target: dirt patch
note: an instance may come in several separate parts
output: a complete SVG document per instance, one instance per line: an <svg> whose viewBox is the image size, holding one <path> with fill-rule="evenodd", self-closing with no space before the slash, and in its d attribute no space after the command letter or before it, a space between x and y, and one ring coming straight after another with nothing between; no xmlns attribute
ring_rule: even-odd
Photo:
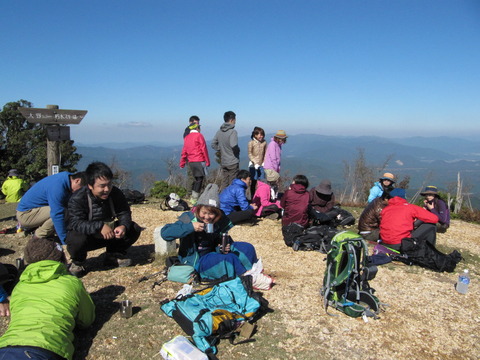
<svg viewBox="0 0 480 360"><path fill-rule="evenodd" d="M255 342L233 346L223 340L219 347L219 359L397 359L402 356L417 359L476 359L480 357L480 343L478 333L480 323L478 273L480 250L479 234L480 226L455 220L446 234L439 234L437 241L440 248L447 250L455 248L467 255L465 261L459 264L458 270L469 269L472 279L467 295L460 295L454 290L457 274L437 273L417 267L393 264L381 266L376 277L371 284L380 300L389 305L379 320L353 319L331 309L332 316L326 315L319 292L323 279L326 256L318 252L294 252L283 244L280 221L262 220L257 226L235 226L230 233L236 241L248 241L255 245L258 255L262 257L266 272L276 277L277 286L264 294L274 312L259 320ZM92 328L77 334L75 359L152 359L159 350L162 344L182 332L177 324L161 312L158 304L162 299L173 297L182 285L167 282L152 289L153 279L138 283L140 278L163 269L163 259L152 259L154 228L176 220L179 213L160 211L154 205L133 206L133 218L146 229L130 252L136 266L128 268L105 270L101 268L102 250L89 253L90 272L82 279L97 305L97 320ZM13 263L15 258L20 257L27 239L20 234L0 235L2 262ZM121 319L118 313L119 302L125 299L132 300L135 308L133 317L127 320ZM0 221L0 228L16 225L13 220ZM0 319L0 332L5 331L8 320Z"/></svg>

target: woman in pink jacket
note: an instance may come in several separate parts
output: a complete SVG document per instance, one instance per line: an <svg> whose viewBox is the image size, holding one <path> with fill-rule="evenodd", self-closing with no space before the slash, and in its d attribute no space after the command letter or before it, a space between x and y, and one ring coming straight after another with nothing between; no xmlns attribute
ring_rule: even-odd
<svg viewBox="0 0 480 360"><path fill-rule="evenodd" d="M270 169L265 170L266 180L261 180L257 181L257 188L254 195L252 200L252 204L255 204L257 207L255 214L258 217L264 217L270 219L278 219L281 215L282 208L281 207L280 202L277 198L277 193L276 184L279 178L279 173Z"/></svg>
<svg viewBox="0 0 480 360"><path fill-rule="evenodd" d="M205 176L207 175L207 171L206 167L210 166L208 151L204 137L200 132L200 125L195 123L190 126L190 132L184 139L184 144L180 160L180 168L184 168L187 162L194 178L195 179L192 186L192 194L191 203L194 204L198 198L200 194Z"/></svg>

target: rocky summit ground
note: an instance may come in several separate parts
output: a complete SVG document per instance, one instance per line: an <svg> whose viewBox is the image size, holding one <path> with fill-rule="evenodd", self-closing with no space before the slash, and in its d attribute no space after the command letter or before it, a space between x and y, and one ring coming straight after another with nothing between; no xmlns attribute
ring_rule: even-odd
<svg viewBox="0 0 480 360"><path fill-rule="evenodd" d="M259 320L255 341L234 346L225 340L220 343L218 355L220 359L395 359L403 358L418 359L480 359L480 288L478 284L480 257L480 226L455 220L446 234L439 234L437 242L440 249L446 253L458 248L465 259L459 264L455 273L438 273L418 267L394 263L381 266L375 279L370 282L380 300L388 305L378 320L364 321L360 318L351 318L334 310L329 311L333 316L326 314L319 291L322 286L326 255L316 252L295 252L283 244L280 221L263 219L257 226L235 226L230 233L236 241L248 241L255 245L258 255L262 257L266 272L276 278L276 287L264 293L273 311ZM130 250L130 255L134 260L134 267L106 270L101 267L102 250L89 253L88 267L90 271L83 279L86 288L91 293L97 308L97 320L90 330L76 332L76 359L160 359L159 350L163 343L183 333L179 326L159 309L159 301L174 296L183 285L169 282L153 287L154 283L161 275L140 283L138 279L162 270L165 261L154 254L153 235L155 228L174 221L179 213L158 210L158 203L133 206L133 218L145 228L139 240ZM22 256L23 247L28 239L22 234L0 234L1 262L14 263L15 259ZM458 294L455 289L458 272L466 268L470 270L471 283L467 295ZM134 315L129 320L119 317L119 301L130 298L134 305ZM0 229L14 227L11 208L0 213ZM0 332L4 333L9 319L0 319Z"/></svg>

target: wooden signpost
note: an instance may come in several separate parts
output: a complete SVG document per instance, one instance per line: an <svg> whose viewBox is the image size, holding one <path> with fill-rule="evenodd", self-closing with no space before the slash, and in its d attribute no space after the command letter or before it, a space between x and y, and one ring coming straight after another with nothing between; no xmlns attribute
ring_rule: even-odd
<svg viewBox="0 0 480 360"><path fill-rule="evenodd" d="M20 113L25 117L28 122L33 123L45 124L47 132L47 160L48 174L49 176L57 172L60 166L60 156L59 147L60 141L70 140L70 127L63 125L74 124L79 124L88 112L85 110L69 110L59 109L59 105L47 105L46 108L19 108Z"/></svg>

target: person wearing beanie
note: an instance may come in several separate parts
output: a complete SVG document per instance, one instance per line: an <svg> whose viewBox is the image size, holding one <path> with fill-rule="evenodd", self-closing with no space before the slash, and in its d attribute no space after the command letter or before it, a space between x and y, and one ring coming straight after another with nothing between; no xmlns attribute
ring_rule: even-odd
<svg viewBox="0 0 480 360"><path fill-rule="evenodd" d="M65 256L61 246L57 243L47 239L34 237L29 240L24 251L27 266L21 275L18 283L13 290L10 301L11 319L7 330L0 340L0 359L52 359L56 360L65 359L72 360L74 352L74 336L73 331L75 327L86 328L92 324L95 318L95 306L90 296L85 289L80 279L70 275L66 267Z"/></svg>
<svg viewBox="0 0 480 360"><path fill-rule="evenodd" d="M226 111L223 116L224 122L219 129L212 140L211 146L216 152L220 153L222 180L220 190L222 190L229 186L236 177L239 170L240 154L240 149L238 145L238 135L235 129L236 119L236 114L232 111Z"/></svg>
<svg viewBox="0 0 480 360"><path fill-rule="evenodd" d="M254 217L254 212L257 208L257 206L249 203L246 197L246 191L251 184L250 172L246 170L240 170L230 186L229 186L222 191L219 196L220 200L220 208L231 221L235 225L250 220Z"/></svg>
<svg viewBox="0 0 480 360"><path fill-rule="evenodd" d="M282 146L286 143L287 139L286 131L280 129L271 139L267 146L267 149L265 155L264 165L264 169L270 169L280 173L281 165Z"/></svg>
<svg viewBox="0 0 480 360"><path fill-rule="evenodd" d="M130 266L132 261L126 255L128 248L136 242L141 234L142 228L132 220L130 207L122 191L112 184L113 174L111 170L106 164L99 162L90 163L85 172L87 179L87 185L73 194L68 203L68 232L66 237L67 249L71 258L70 272L74 275L81 276L86 272L84 265L88 251L105 247L106 251L104 261L104 265L108 267L123 267Z"/></svg>
<svg viewBox="0 0 480 360"><path fill-rule="evenodd" d="M258 217L262 217L273 220L277 220L281 217L282 207L278 198L278 187L279 173L271 169L265 169L265 180L259 180L257 183L257 187L252 199L252 205L257 207L255 214Z"/></svg>
<svg viewBox="0 0 480 360"><path fill-rule="evenodd" d="M395 181L395 177L392 173L386 172L380 177L379 181L375 182L373 186L370 190L368 198L368 203L381 196L385 191L388 192L392 191L394 187Z"/></svg>
<svg viewBox="0 0 480 360"><path fill-rule="evenodd" d="M16 169L11 169L8 174L7 178L2 185L1 191L5 196L5 201L9 203L16 203L20 201L23 195L28 189L28 184L24 180L20 178L18 173Z"/></svg>
<svg viewBox="0 0 480 360"><path fill-rule="evenodd" d="M191 192L191 199L190 201L192 206L195 204L201 191L204 179L207 174L207 170L206 168L210 166L210 161L208 151L204 137L200 132L200 127L197 123L193 123L190 127L190 133L184 138L184 142L179 165L181 169L188 165L189 171L194 178L191 189L187 189Z"/></svg>
<svg viewBox="0 0 480 360"><path fill-rule="evenodd" d="M395 250L401 250L402 238L415 238L420 241L426 241L435 247L436 239L436 227L435 225L438 221L438 216L425 209L407 202L405 190L398 188L391 191L389 194L391 198L388 201L388 205L384 207L380 214L380 238L382 243ZM414 222L420 219L423 223L414 230Z"/></svg>
<svg viewBox="0 0 480 360"><path fill-rule="evenodd" d="M220 208L217 184L208 184L198 200L194 212L186 212L181 215L176 222L162 226L161 235L165 241L175 241L178 237L180 241L178 256L181 263L193 266L203 280L214 280L232 278L245 274L252 275L254 287L261 290L269 290L273 283L273 279L262 273L263 267L258 265L259 261L254 247L250 243L234 241L227 233L234 226ZM227 238L228 242L224 249L221 245L223 235Z"/></svg>
<svg viewBox="0 0 480 360"><path fill-rule="evenodd" d="M448 207L444 200L439 195L437 187L431 185L425 188L425 190L420 194L425 197L424 202L424 208L438 216L439 220L437 224L436 223L438 233L445 233L449 227L450 223L450 212Z"/></svg>

